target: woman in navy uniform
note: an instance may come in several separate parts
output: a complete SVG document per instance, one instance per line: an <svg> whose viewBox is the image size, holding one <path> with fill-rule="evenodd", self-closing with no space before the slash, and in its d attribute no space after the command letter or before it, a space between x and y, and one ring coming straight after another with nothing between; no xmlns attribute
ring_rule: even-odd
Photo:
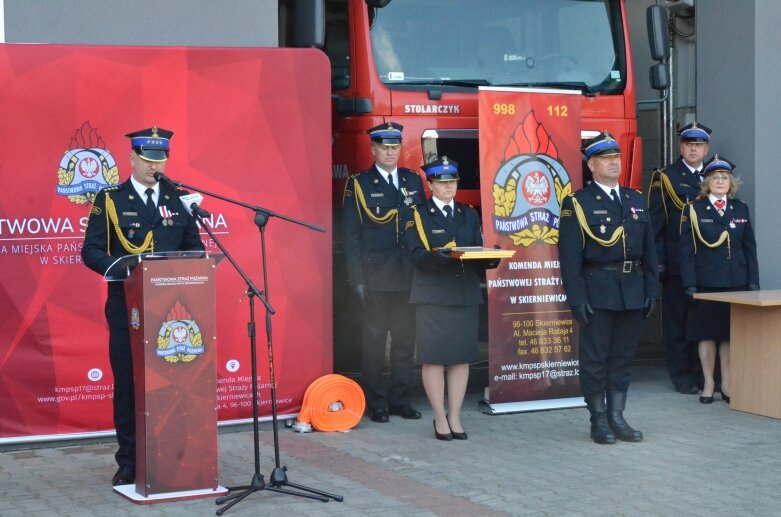
<svg viewBox="0 0 781 517"><path fill-rule="evenodd" d="M477 212L469 206L454 202L459 177L456 163L444 157L423 166L432 194L427 204L414 210L413 220L407 226L407 241L415 267L410 302L415 305L416 327L417 361L422 364L422 379L427 396L433 410L435 437L440 440L467 439L460 418L469 375L469 363L476 360L478 343L478 307L483 301L480 285L480 273L486 269L496 267L499 262L478 260L461 261L450 256L447 249L457 246L482 246L481 224ZM445 385L447 385L448 412L445 409Z"/></svg>
<svg viewBox="0 0 781 517"><path fill-rule="evenodd" d="M613 444L617 438L623 441L637 442L643 440L642 433L629 426L623 416L630 379L630 366L636 351L642 319L651 315L658 292L658 274L653 232L644 197L639 192L618 186L621 169L620 148L610 134L606 132L587 142L583 150L594 179L589 185L563 200L561 211L559 245L562 279L573 316L580 324L579 360L581 389L591 416L591 438L598 444Z"/></svg>
<svg viewBox="0 0 781 517"><path fill-rule="evenodd" d="M707 152L712 131L706 126L694 122L680 129L680 158L662 170L654 172L649 188L648 203L655 235L656 247L662 286L662 323L668 373L678 393L697 394L702 383L702 377L695 343L686 340L687 301L681 282L679 259L681 213L686 203L695 199L699 194L702 180L703 162Z"/></svg>
<svg viewBox="0 0 781 517"><path fill-rule="evenodd" d="M131 140L130 162L133 170L130 178L118 186L105 188L98 192L91 208L81 255L86 266L104 276L121 276L121 270L108 271L118 258L132 254L167 251L204 249L195 220L185 209L179 197L187 192L171 189L155 180L154 173L164 171L169 154L171 131L154 127L125 135ZM134 390L127 308L123 281L108 282L108 295L105 307L105 314L109 328L109 354L114 380L113 414L119 448L114 456L119 467L112 479L112 485L132 484L135 480L136 448Z"/></svg>
<svg viewBox="0 0 781 517"><path fill-rule="evenodd" d="M690 300L689 317L687 324L687 338L698 343L698 349L704 376L704 385L700 399L701 403L712 404L715 387L714 375L717 344L721 370L721 393L723 400L729 402L729 344L730 320L729 305L725 303L691 299L696 292L713 292L759 290L759 275L756 244L748 207L745 203L733 197L739 185L733 174L734 165L716 154L704 167L705 176L700 193L697 199L685 207L682 218L680 257L682 281L685 293Z"/></svg>
<svg viewBox="0 0 781 517"><path fill-rule="evenodd" d="M361 324L361 379L371 420L377 422L389 422L389 414L417 420L422 414L411 407L409 399L414 357L414 312L409 304L409 294L412 277L412 265L404 236L404 222L410 218L410 206L420 204L425 200L421 178L417 172L397 166L401 151L403 126L390 122L368 129L375 165L349 178L345 188L343 217L344 251L349 284L365 310ZM390 362L391 386L387 387L382 379L388 332L391 336Z"/></svg>

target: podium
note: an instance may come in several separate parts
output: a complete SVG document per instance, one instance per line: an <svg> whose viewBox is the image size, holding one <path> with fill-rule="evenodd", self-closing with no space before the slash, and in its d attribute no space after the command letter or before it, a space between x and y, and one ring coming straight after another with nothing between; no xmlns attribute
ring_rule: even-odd
<svg viewBox="0 0 781 517"><path fill-rule="evenodd" d="M110 267L106 279L110 281L124 281L132 355L135 391L136 431L136 485L119 486L114 489L135 502L145 503L215 496L227 493L226 489L218 486L216 359L215 272L222 255L191 251L159 253L124 257Z"/></svg>

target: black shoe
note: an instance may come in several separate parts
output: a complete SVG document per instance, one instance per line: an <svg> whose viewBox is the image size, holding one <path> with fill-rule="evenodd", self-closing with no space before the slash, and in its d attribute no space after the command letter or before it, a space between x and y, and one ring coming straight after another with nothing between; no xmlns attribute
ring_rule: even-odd
<svg viewBox="0 0 781 517"><path fill-rule="evenodd" d="M434 427L434 433L435 437L437 440L446 441L451 441L455 438L452 432L446 433L439 433L436 428L436 424L435 420L433 421Z"/></svg>
<svg viewBox="0 0 781 517"><path fill-rule="evenodd" d="M692 394L690 395L698 394L700 390L699 388L693 385L684 385L675 388L676 392L683 394Z"/></svg>
<svg viewBox="0 0 781 517"><path fill-rule="evenodd" d="M618 410L609 410L607 414L608 423L616 438L619 440L627 442L641 442L643 438L642 432L634 429L627 423L623 417L622 411Z"/></svg>
<svg viewBox="0 0 781 517"><path fill-rule="evenodd" d="M120 467L113 476L112 481L112 486L127 485L135 483L135 473L133 469L129 467Z"/></svg>
<svg viewBox="0 0 781 517"><path fill-rule="evenodd" d="M458 440L467 440L468 438L467 434L464 430L464 432L458 432L452 431L451 427L451 432L453 439ZM448 424L450 427L449 420L449 415L446 414L446 419L448 420Z"/></svg>
<svg viewBox="0 0 781 517"><path fill-rule="evenodd" d="M591 429L590 436L593 441L598 444L615 444L616 438L608 424L607 418L605 413L598 413L591 416Z"/></svg>
<svg viewBox="0 0 781 517"><path fill-rule="evenodd" d="M389 422L389 418L387 410L383 409L374 409L376 410L371 410L370 417L372 421L381 423L385 423Z"/></svg>
<svg viewBox="0 0 781 517"><path fill-rule="evenodd" d="M421 414L419 411L415 410L409 405L401 407L395 407L390 408L390 414L396 416L400 416L405 419L421 419Z"/></svg>
<svg viewBox="0 0 781 517"><path fill-rule="evenodd" d="M714 398L711 394L711 396L700 396L698 401L702 404L711 404L714 402Z"/></svg>
<svg viewBox="0 0 781 517"><path fill-rule="evenodd" d="M726 403L730 404L730 397L729 395L725 395L723 391L721 391L721 397Z"/></svg>

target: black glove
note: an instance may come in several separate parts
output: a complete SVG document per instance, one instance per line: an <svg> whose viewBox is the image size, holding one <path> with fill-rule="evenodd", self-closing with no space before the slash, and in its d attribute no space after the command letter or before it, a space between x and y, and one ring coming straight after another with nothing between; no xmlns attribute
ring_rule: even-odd
<svg viewBox="0 0 781 517"><path fill-rule="evenodd" d="M369 293L367 288L365 284L358 284L353 286L353 290L356 296L364 307L369 299Z"/></svg>
<svg viewBox="0 0 781 517"><path fill-rule="evenodd" d="M694 295L697 291L696 287L689 287L684 290L685 295L688 300L692 300Z"/></svg>
<svg viewBox="0 0 781 517"><path fill-rule="evenodd" d="M648 319L652 313L654 309L656 304L656 300L652 298L645 298L644 305L643 319Z"/></svg>
<svg viewBox="0 0 781 517"><path fill-rule="evenodd" d="M748 284L747 286L747 290L750 291L759 291L760 289L759 285L755 284Z"/></svg>
<svg viewBox="0 0 781 517"><path fill-rule="evenodd" d="M498 258L487 261L486 260L485 269L494 269L498 267L501 261L501 258ZM501 249L500 245L494 243L493 248L498 250Z"/></svg>
<svg viewBox="0 0 781 517"><path fill-rule="evenodd" d="M573 316L581 325L586 326L589 324L589 316L594 314L593 310L588 303L572 307L571 310Z"/></svg>
<svg viewBox="0 0 781 517"><path fill-rule="evenodd" d="M442 249L432 250L428 253L431 253L433 262L437 264L446 265L450 264L454 260L456 260L450 253L447 249L441 248Z"/></svg>

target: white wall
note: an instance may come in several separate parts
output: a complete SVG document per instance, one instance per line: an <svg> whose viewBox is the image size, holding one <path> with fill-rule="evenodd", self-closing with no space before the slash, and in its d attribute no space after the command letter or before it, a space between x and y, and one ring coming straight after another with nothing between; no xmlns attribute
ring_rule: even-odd
<svg viewBox="0 0 781 517"><path fill-rule="evenodd" d="M277 12L277 0L12 0L0 0L0 7L4 2L5 38L8 43L42 43L169 46L277 46L278 37Z"/></svg>

